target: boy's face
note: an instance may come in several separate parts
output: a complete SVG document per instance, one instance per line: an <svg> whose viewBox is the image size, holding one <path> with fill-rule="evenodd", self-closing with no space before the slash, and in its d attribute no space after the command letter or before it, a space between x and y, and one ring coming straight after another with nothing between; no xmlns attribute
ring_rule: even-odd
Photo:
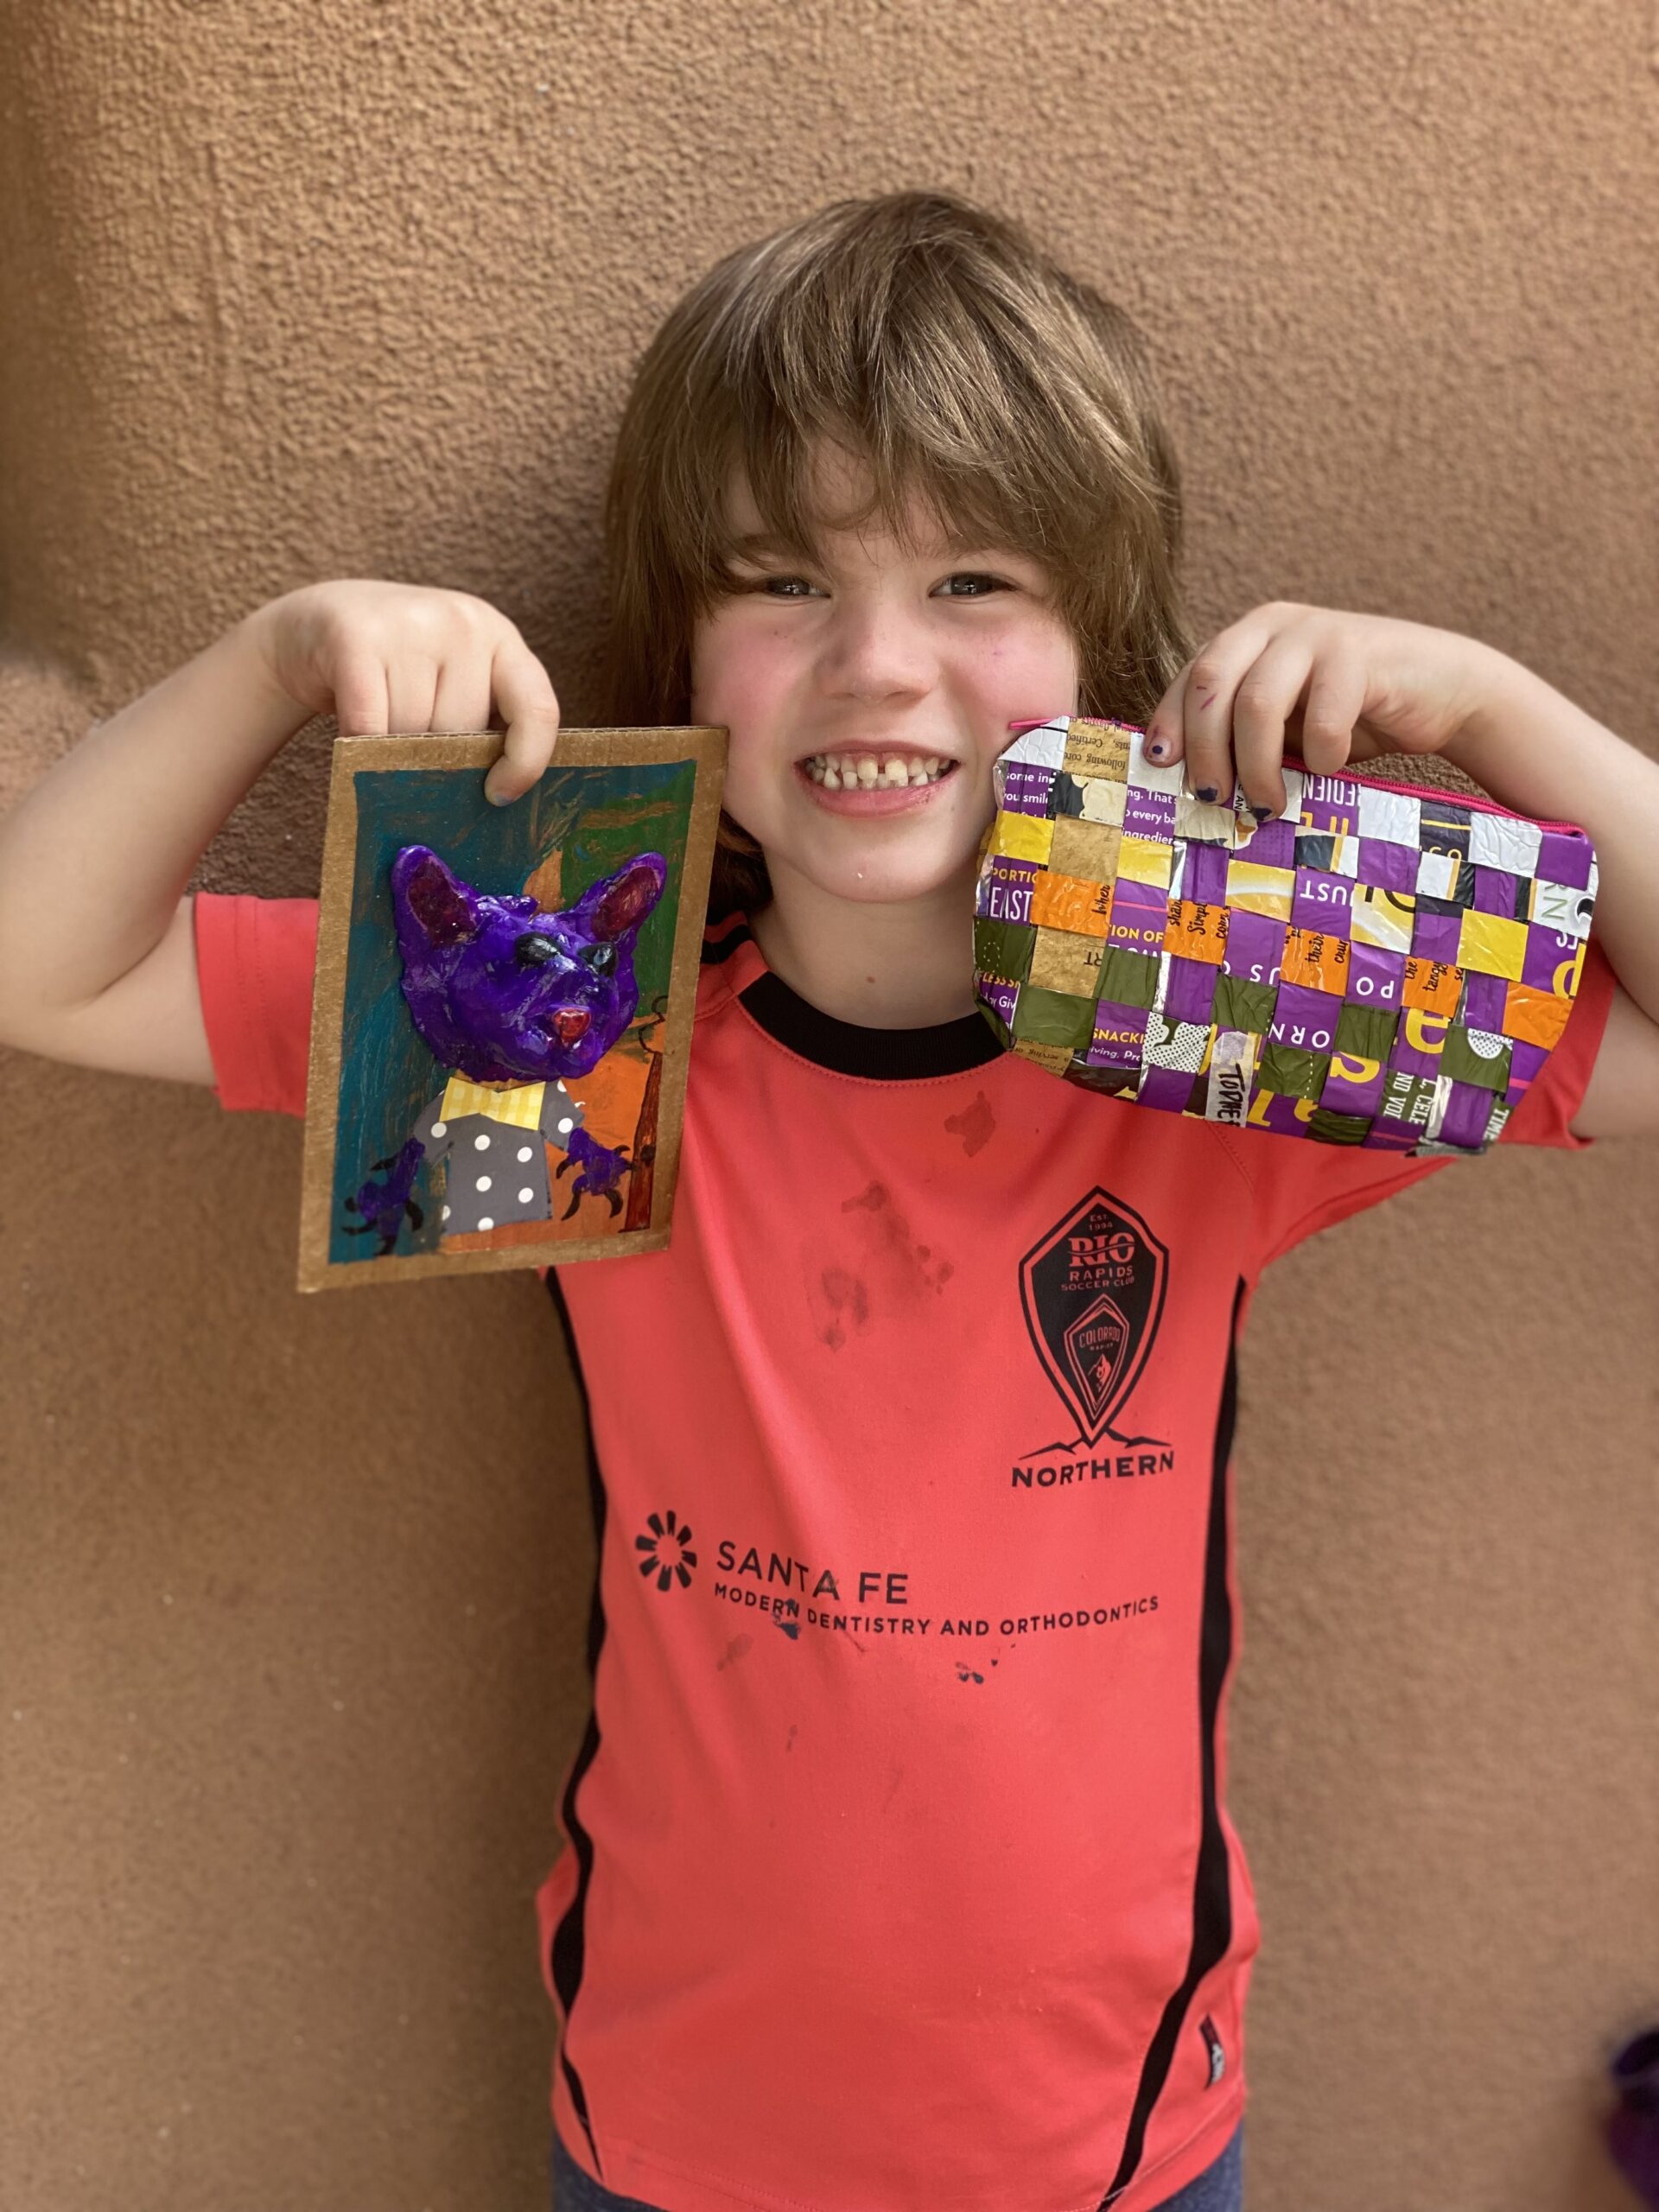
<svg viewBox="0 0 1659 2212"><path fill-rule="evenodd" d="M763 540L760 518L741 476L728 494L740 589L719 601L695 629L691 658L691 715L731 732L724 806L762 847L779 888L791 872L840 899L889 902L926 897L970 873L991 809L990 765L1012 741L1008 722L1076 711L1080 667L1074 638L1053 605L1048 576L1033 559L993 547L963 547L931 521L914 553L903 550L878 518L861 530L823 529L810 562ZM834 516L859 512L870 490L863 468L836 448L821 448L814 474L817 512Z"/></svg>

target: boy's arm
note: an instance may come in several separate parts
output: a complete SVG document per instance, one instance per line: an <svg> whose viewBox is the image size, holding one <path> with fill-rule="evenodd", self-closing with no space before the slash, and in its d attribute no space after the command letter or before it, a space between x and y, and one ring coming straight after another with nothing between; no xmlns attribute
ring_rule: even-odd
<svg viewBox="0 0 1659 2212"><path fill-rule="evenodd" d="M1586 830L1595 846L1599 873L1593 928L1618 979L1599 1052L1571 1129L1584 1137L1659 1132L1659 767L1532 671L1491 647L1473 646L1483 675L1460 731L1441 748L1446 756L1503 804L1529 816L1575 822Z"/></svg>
<svg viewBox="0 0 1659 2212"><path fill-rule="evenodd" d="M559 708L545 671L509 620L468 594L364 579L309 585L270 602L86 737L0 823L0 1044L87 1066L210 1084L216 1080L201 1011L192 901L182 893L202 851L277 752L316 713L334 711L342 729L364 734L485 729L495 707L506 724L503 751L485 778L486 793L505 804L526 791L546 767L556 735Z"/></svg>
<svg viewBox="0 0 1659 2212"><path fill-rule="evenodd" d="M0 1041L57 1059L208 1084L214 1077L197 993L190 899L181 895L203 849L274 757L308 718L309 711L276 687L254 632L263 608L87 735L0 823Z"/></svg>

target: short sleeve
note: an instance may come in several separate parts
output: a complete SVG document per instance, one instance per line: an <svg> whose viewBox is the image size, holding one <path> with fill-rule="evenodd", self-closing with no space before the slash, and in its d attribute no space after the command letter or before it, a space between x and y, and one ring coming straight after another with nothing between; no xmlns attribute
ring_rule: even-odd
<svg viewBox="0 0 1659 2212"><path fill-rule="evenodd" d="M302 1117L305 1115L319 906L316 899L268 899L254 896L196 893L194 901L194 925L200 999L215 1077L214 1096L226 1110L268 1110Z"/></svg>
<svg viewBox="0 0 1659 2212"><path fill-rule="evenodd" d="M1235 1162L1254 1192L1255 1272L1310 1236L1448 1167L1462 1174L1478 1171L1475 1161L1447 1154L1412 1157L1246 1130L1227 1132ZM1606 1025L1617 979L1594 933L1586 940L1578 991L1558 1040L1500 1134L1498 1141L1578 1150L1594 1141L1573 1134L1569 1125L1582 1103Z"/></svg>

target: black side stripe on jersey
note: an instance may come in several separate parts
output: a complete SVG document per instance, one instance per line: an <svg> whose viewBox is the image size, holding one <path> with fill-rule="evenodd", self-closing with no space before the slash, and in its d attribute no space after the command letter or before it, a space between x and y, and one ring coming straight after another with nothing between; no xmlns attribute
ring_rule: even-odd
<svg viewBox="0 0 1659 2212"><path fill-rule="evenodd" d="M1236 1287L1230 1331L1229 1355L1217 1418L1207 1529L1199 1661L1199 1717L1202 1770L1200 1842L1194 1881L1192 1941L1185 1978L1167 2002L1146 2055L1117 2171L1102 2199L1099 2212L1104 2212L1124 2193L1140 2167L1150 2116L1166 2082L1181 2029L1198 1985L1225 1954L1233 1936L1230 1873L1217 1791L1217 1734L1221 1693L1233 1648L1234 1622L1227 1579L1228 1524L1226 1474L1236 1421L1239 1316L1246 1285L1241 1277Z"/></svg>
<svg viewBox="0 0 1659 2212"><path fill-rule="evenodd" d="M559 2064L574 2107L580 2119L601 2182L603 2169L589 2116L584 2087L568 2054L573 2005L582 1981L585 1956L585 1913L594 1859L592 1841L579 1817L575 1806L581 1783L597 1754L601 1740L595 1710L591 1705L585 1732L570 1774L562 1807L563 1818L578 1860L578 1883L571 1903L555 1929L550 1946L551 1975L565 2018L560 2043ZM606 1517L606 1497L594 1446L588 1394L566 1303L555 1269L550 1269L545 1284L564 1334L567 1350L581 1395L588 1447L588 1475L595 1541L595 1570L590 1605L587 1644L587 1666L592 1680L606 1630L600 1585Z"/></svg>

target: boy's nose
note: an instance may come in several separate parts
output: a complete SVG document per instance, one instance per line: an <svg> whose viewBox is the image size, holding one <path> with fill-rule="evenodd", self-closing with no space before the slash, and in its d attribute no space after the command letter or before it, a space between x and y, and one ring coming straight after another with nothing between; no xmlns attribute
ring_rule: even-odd
<svg viewBox="0 0 1659 2212"><path fill-rule="evenodd" d="M827 639L821 667L825 688L834 696L866 701L923 694L930 688L934 674L931 653L917 625L899 611L878 607L849 607L840 610Z"/></svg>

